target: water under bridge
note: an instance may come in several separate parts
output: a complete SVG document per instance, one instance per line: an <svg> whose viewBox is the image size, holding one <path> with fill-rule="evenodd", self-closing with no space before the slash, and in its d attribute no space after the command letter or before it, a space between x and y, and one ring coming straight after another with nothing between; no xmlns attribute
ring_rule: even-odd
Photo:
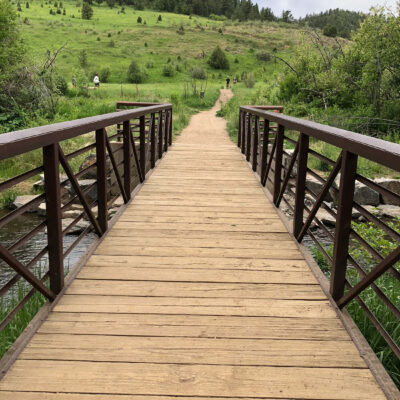
<svg viewBox="0 0 400 400"><path fill-rule="evenodd" d="M376 185L356 173L357 155L399 170L400 146L369 138L361 142L358 134L346 135L332 128L329 134L319 125L253 107L241 107L238 148L229 138L224 119L216 117L219 104L192 117L190 124L172 145L172 109L170 105L147 105L134 109L121 102L117 113L0 136L0 159L43 147L43 167L1 184L4 190L41 171L45 174L45 192L37 202L46 201L47 215L43 228L47 226L49 270L45 276L37 277L32 268L19 262L12 249L0 246L0 257L21 277L49 299L27 330L3 359L0 400L47 400L274 399L358 399L362 400L399 399L399 392L343 307L354 299L362 300L360 293L384 273L396 271L393 267L399 258L399 247L379 261L375 268L360 274L360 281L349 288L346 276L354 185L355 180L364 179L364 184ZM339 171L341 176L336 213L336 229L326 229L333 238L331 285L300 242L305 235L313 235L312 224L324 224L318 219L317 210L326 204L324 197ZM89 226L77 239L92 230L99 236L81 262L64 279L62 239L69 229L62 224L62 214L78 200ZM307 161L310 138L328 141L342 150L338 160L324 160L331 168L321 192L314 195L314 206L305 204L306 187ZM96 150L97 197L94 205L86 197L91 188L79 189L79 178L83 174L71 168L68 161L84 152ZM94 131L96 142L65 156L58 143ZM75 191L75 197L65 203L59 175L60 163ZM109 212L112 187L125 203L112 219ZM291 217L290 225L278 206L284 201ZM301 132L297 140L285 133L285 128ZM293 141L294 152L287 152L283 143ZM398 197L395 193L383 188L382 195ZM11 219L27 210L16 209ZM389 341L395 353L398 344ZM115 170L112 178L107 174L108 169ZM222 101L230 93L222 91Z"/></svg>

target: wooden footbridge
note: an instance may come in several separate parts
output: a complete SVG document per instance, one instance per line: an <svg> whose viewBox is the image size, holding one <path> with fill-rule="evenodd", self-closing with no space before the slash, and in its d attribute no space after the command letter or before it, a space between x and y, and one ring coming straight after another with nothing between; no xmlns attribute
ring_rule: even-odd
<svg viewBox="0 0 400 400"><path fill-rule="evenodd" d="M360 274L356 284L346 279L346 264L351 255L350 222L355 179L366 179L356 174L357 155L368 158L399 171L400 146L368 138L371 142L331 128L330 136L322 131L325 127L253 107L243 107L240 112L238 149L226 134L224 119L215 117L219 105L193 117L190 124L168 151L172 138L172 113L170 105L147 105L131 110L132 104L120 103L117 113L0 136L0 159L42 147L44 166L0 184L0 189L5 190L41 171L45 174L46 192L22 210L15 210L0 220L0 228L37 202L46 201L48 242L49 272L39 277L32 264L21 265L14 251L40 230L28 232L11 247L0 246L0 256L17 275L10 275L7 290L22 277L33 286L30 293L40 292L50 299L2 361L3 378L0 383L0 400L118 400L327 399L355 399L364 400L399 399L399 392L345 310L339 308L355 300L369 314L361 293L368 286L390 301L374 282L385 272L397 277L398 246L391 254L377 256L375 268L351 267ZM62 241L69 227L63 227L61 215L79 200L84 206L80 220L84 217L91 223L77 240L93 229L101 238L92 245L87 256L64 279L63 258L70 249L64 249ZM307 205L305 176L313 171L307 167L307 155L315 155L309 144L310 137L336 144L342 151L337 162L323 158L332 170L321 192L315 194L314 205ZM326 229L334 242L332 254L319 244L332 263L330 288L325 277L297 239L307 233L315 238L310 220ZM335 232L325 227L314 210L326 205L325 196L340 169L342 182L338 192L337 225ZM58 143L96 130L95 142L66 155ZM89 189L80 190L79 179L92 168L97 175L97 197L93 205L88 199ZM97 156L96 163L78 172L68 164L72 158L94 150ZM59 162L76 192L73 198L65 201L59 175ZM109 211L114 187L126 202L111 220ZM277 207L283 200L294 215L293 231ZM382 326L383 336L395 355L399 345ZM299 140L284 135L284 126L301 132ZM19 310L12 309L2 322L2 329L10 323ZM291 154L283 145L286 140L295 142ZM388 189L375 189L387 196L399 197ZM386 224L366 210L377 224ZM119 130L104 129L117 123ZM388 232L398 241L398 232Z"/></svg>

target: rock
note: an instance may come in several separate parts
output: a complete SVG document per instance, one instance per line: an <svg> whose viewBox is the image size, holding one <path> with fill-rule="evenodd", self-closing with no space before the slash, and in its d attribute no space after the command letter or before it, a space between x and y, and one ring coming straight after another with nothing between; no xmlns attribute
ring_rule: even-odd
<svg viewBox="0 0 400 400"><path fill-rule="evenodd" d="M111 208L114 209L116 209L122 206L123 204L124 206L124 201L122 197L123 196L119 196L114 203L113 203Z"/></svg>
<svg viewBox="0 0 400 400"><path fill-rule="evenodd" d="M400 180L398 179L386 178L378 178L373 181L386 189L387 189L399 195L400 197ZM394 205L400 206L400 200L392 199L387 196L382 196L381 194L381 201L383 204Z"/></svg>
<svg viewBox="0 0 400 400"><path fill-rule="evenodd" d="M291 161L294 151L294 149L285 149L286 153L290 154L289 155L283 154L283 164L285 169L288 169L290 165ZM296 176L297 174L297 164L295 163L292 169L291 174L292 176Z"/></svg>
<svg viewBox="0 0 400 400"><path fill-rule="evenodd" d="M83 179L78 181L78 183L82 191L84 191L87 189L97 181L94 179ZM97 185L94 185L89 191L89 192L85 194L86 199L90 202L92 202L97 199ZM66 186L68 189L69 193L73 196L76 194L74 189L70 183Z"/></svg>
<svg viewBox="0 0 400 400"><path fill-rule="evenodd" d="M379 193L364 184L360 182L356 181L355 184L354 201L361 205L367 205L376 206L380 204ZM335 203L337 204L338 200L338 192L332 189L331 188L330 192ZM340 183L340 173L336 178L333 184L333 188L339 189Z"/></svg>
<svg viewBox="0 0 400 400"><path fill-rule="evenodd" d="M14 201L10 206L11 209L17 209L23 206L38 197L40 195L23 195L21 196L17 196ZM33 213L37 211L38 207L38 204L34 204L36 205L30 206L27 210L27 212Z"/></svg>
<svg viewBox="0 0 400 400"><path fill-rule="evenodd" d="M307 175L306 181L306 185L311 191L317 195L321 192L324 185L324 184L314 177L310 175ZM331 202L332 200L331 194L328 192L324 199L324 201Z"/></svg>
<svg viewBox="0 0 400 400"><path fill-rule="evenodd" d="M63 218L70 219L74 219L81 215L83 209L79 210L69 210L64 212L63 214Z"/></svg>
<svg viewBox="0 0 400 400"><path fill-rule="evenodd" d="M82 220L75 224L74 227L66 234L71 235L78 235L84 231L89 225L90 224L86 221ZM62 219L62 229L65 230L74 220L73 218Z"/></svg>
<svg viewBox="0 0 400 400"><path fill-rule="evenodd" d="M79 168L79 172L86 168L96 163L96 155L94 154L90 154L82 163ZM97 169L98 168L94 167L89 170L80 176L80 178L85 180L88 179L97 179Z"/></svg>
<svg viewBox="0 0 400 400"><path fill-rule="evenodd" d="M400 208L399 206L391 205L380 205L379 208L381 212L381 213L384 217L393 218L399 217L400 219Z"/></svg>
<svg viewBox="0 0 400 400"><path fill-rule="evenodd" d="M336 224L336 220L329 212L324 209L320 208L317 213L317 217L324 225L329 226L335 226Z"/></svg>
<svg viewBox="0 0 400 400"><path fill-rule="evenodd" d="M47 215L46 210L46 203L42 203L38 206L37 211L38 215L42 216L46 216Z"/></svg>
<svg viewBox="0 0 400 400"><path fill-rule="evenodd" d="M363 208L368 211L372 214L378 217L381 217L382 215L382 211L380 208L380 206L374 206L367 205L363 206ZM353 219L357 219L361 221L365 221L365 219L362 214L358 211L353 209L352 212L352 217Z"/></svg>

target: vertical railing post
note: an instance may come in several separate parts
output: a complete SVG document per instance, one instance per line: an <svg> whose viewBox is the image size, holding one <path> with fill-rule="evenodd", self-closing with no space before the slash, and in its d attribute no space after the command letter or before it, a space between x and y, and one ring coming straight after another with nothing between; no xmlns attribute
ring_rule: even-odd
<svg viewBox="0 0 400 400"><path fill-rule="evenodd" d="M255 118L255 124L253 140L252 157L252 168L255 173L257 171L258 159L258 148L260 127L259 118L257 115Z"/></svg>
<svg viewBox="0 0 400 400"><path fill-rule="evenodd" d="M344 294L346 272L347 266L347 261L349 250L349 241L351 229L351 222L353 201L354 195L358 155L343 150L342 156L340 184L338 201L337 218L336 222L332 264L330 286L330 293L335 301L339 300Z"/></svg>
<svg viewBox="0 0 400 400"><path fill-rule="evenodd" d="M132 147L130 129L130 120L124 121L123 126L123 146L124 168L124 187L127 199L129 201L131 197L132 185L132 173L131 154Z"/></svg>
<svg viewBox="0 0 400 400"><path fill-rule="evenodd" d="M250 113L248 116L247 126L247 130L246 149L246 160L249 161L250 161L251 148L252 138L251 140L252 132L252 116Z"/></svg>
<svg viewBox="0 0 400 400"><path fill-rule="evenodd" d="M242 132L242 119L243 113L240 109L239 114L238 132L237 145L240 149L241 146Z"/></svg>
<svg viewBox="0 0 400 400"><path fill-rule="evenodd" d="M163 150L163 113L161 110L158 115L158 158L160 159L162 158Z"/></svg>
<svg viewBox="0 0 400 400"><path fill-rule="evenodd" d="M172 108L169 112L169 119L168 142L169 146L173 145L172 144L172 134L173 134L172 130L173 126L172 127L173 121L173 113Z"/></svg>
<svg viewBox="0 0 400 400"><path fill-rule="evenodd" d="M242 126L241 131L242 135L241 144L241 150L242 154L245 154L246 138L246 123L247 113L245 112L243 112L242 121Z"/></svg>
<svg viewBox="0 0 400 400"><path fill-rule="evenodd" d="M295 202L294 212L293 227L293 235L297 238L301 231L303 224L303 220L305 204L305 197L306 181L308 160L309 140L309 136L302 133L300 133L299 138L299 147L297 167L296 185Z"/></svg>
<svg viewBox="0 0 400 400"><path fill-rule="evenodd" d="M44 187L45 188L46 204L47 233L49 266L50 284L50 289L56 294L60 293L64 285L63 243L62 226L61 197L61 192L59 168L59 159L58 144L52 144L43 148Z"/></svg>
<svg viewBox="0 0 400 400"><path fill-rule="evenodd" d="M102 232L106 231L108 227L108 219L107 196L107 174L106 167L107 169L106 152L106 133L105 129L96 130L96 155L97 177L97 192L98 214L98 221Z"/></svg>
<svg viewBox="0 0 400 400"><path fill-rule="evenodd" d="M156 145L155 126L155 115L153 112L151 115L150 123L151 127L150 134L150 148L151 164L151 168L153 168L155 167L156 155Z"/></svg>
<svg viewBox="0 0 400 400"><path fill-rule="evenodd" d="M167 152L168 150L168 137L169 117L169 113L166 109L165 113L164 126L164 152Z"/></svg>
<svg viewBox="0 0 400 400"><path fill-rule="evenodd" d="M274 177L273 202L276 206L278 199L279 195L281 186L282 174L282 166L284 138L284 129L285 129L283 125L278 125L278 127L275 138L276 142L275 157L275 163L274 170L275 168Z"/></svg>
<svg viewBox="0 0 400 400"><path fill-rule="evenodd" d="M143 177L145 180L146 174L146 133L145 116L141 116L139 121L140 131L140 147L139 151L140 155L140 164Z"/></svg>
<svg viewBox="0 0 400 400"><path fill-rule="evenodd" d="M269 120L265 119L264 118L263 138L262 152L261 163L261 180L263 183L264 176L266 171L267 163L268 152L269 140Z"/></svg>

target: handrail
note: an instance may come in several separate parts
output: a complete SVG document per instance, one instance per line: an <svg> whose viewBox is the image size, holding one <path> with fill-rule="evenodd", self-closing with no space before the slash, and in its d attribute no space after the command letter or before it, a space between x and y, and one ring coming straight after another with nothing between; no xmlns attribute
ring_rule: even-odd
<svg viewBox="0 0 400 400"><path fill-rule="evenodd" d="M45 216L36 226L16 235L13 243L0 243L0 262L8 265L13 273L0 286L0 297L4 300L6 316L0 321L0 331L4 329L35 293L39 292L52 302L64 287L64 277L69 272L65 269L64 261L81 240L94 230L99 239L105 234L117 208L130 200L134 189L146 179L146 174L153 169L172 143L172 104L118 102L126 107L139 107L91 117L12 132L0 135L0 161L42 148L42 156L35 167L0 183L0 192L10 189L43 173L43 194L35 196L22 206L0 217L0 233L13 221L43 203L46 209ZM29 261L22 264L18 257L26 248L26 244L38 234L42 235L47 227L47 240L42 249L32 255ZM13 298L13 290L22 277L24 290L29 288L29 293L21 300ZM65 249L65 237L74 227L79 236ZM75 138L86 134L84 141L69 142L68 146L60 146L66 140ZM49 260L42 265L37 265L47 254ZM61 166L67 177L62 179ZM64 147L68 148L69 154L64 154ZM67 216L74 205L76 210ZM121 199L120 203L116 205L116 199ZM71 164L75 160L75 169ZM83 226L78 229L78 222Z"/></svg>
<svg viewBox="0 0 400 400"><path fill-rule="evenodd" d="M300 132L348 151L400 172L400 144L392 143L376 138L322 124L293 117L282 114L273 113L268 111L264 111L254 107L242 106L240 110L261 118L265 118L272 122L283 125L288 129Z"/></svg>
<svg viewBox="0 0 400 400"><path fill-rule="evenodd" d="M147 107L143 107L132 110L116 111L116 112L64 122L33 128L1 134L0 137L0 160L14 156L65 140L70 139L83 134L100 129L104 127L121 123L127 120L139 118L147 114L156 113L166 110L172 110L172 104L160 104Z"/></svg>
<svg viewBox="0 0 400 400"><path fill-rule="evenodd" d="M370 329L376 329L387 346L390 357L400 359L400 348L393 326L400 324L400 303L381 288L379 279L387 279L391 288L396 286L400 292L400 271L396 267L400 261L400 234L388 220L378 215L356 197L356 189L369 190L377 201L381 198L400 210L400 192L390 187L362 176L362 171L357 171L359 156L395 171L400 171L400 145L352 132L270 111L277 110L279 106L241 106L239 114L238 146L255 173L259 173L261 184L271 192L274 205L279 208L284 204L286 214L293 224L293 235L299 243L307 236L324 260L324 267L329 266L327 277L330 282L329 294L340 310L352 303L352 307L359 306L361 311L370 322ZM368 223L367 228L375 227L377 235L381 235L384 245L369 242L368 237L356 223L352 224L354 210ZM315 146L320 140L337 148L338 158L334 160L318 152L319 147ZM378 312L386 311L386 322L382 322L374 308L375 303L365 301L365 289L370 291L369 297L376 296L375 301L383 303ZM310 158L324 165L323 173L310 165ZM315 234L314 229L319 229L320 235ZM382 345L375 350L382 351ZM323 212L329 215L328 221Z"/></svg>

